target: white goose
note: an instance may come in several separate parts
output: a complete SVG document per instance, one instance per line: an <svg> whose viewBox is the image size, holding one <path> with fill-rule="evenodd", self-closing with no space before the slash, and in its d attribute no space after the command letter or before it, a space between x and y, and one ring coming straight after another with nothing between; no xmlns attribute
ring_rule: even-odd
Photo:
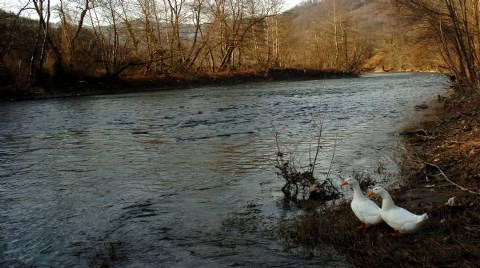
<svg viewBox="0 0 480 268"><path fill-rule="evenodd" d="M403 208L396 206L390 195L386 190L381 187L375 187L368 193L368 197L376 194L380 195L382 199L382 206L380 214L383 220L391 227L397 232L393 235L397 236L401 234L413 233L414 232L424 225L424 224L428 218L428 214L418 215L414 214L407 210Z"/></svg>
<svg viewBox="0 0 480 268"><path fill-rule="evenodd" d="M362 192L359 184L357 180L353 178L348 178L339 185L343 187L343 186L350 185L353 190L353 198L350 205L352 210L356 216L362 223L358 228L365 229L370 225L374 225L380 223L382 220L380 213L381 209L376 203L366 197Z"/></svg>

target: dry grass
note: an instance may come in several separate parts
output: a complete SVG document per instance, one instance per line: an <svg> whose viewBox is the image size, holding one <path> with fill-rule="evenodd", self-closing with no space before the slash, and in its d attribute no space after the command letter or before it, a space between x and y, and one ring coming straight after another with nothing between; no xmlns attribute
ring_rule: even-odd
<svg viewBox="0 0 480 268"><path fill-rule="evenodd" d="M306 213L283 225L279 229L279 234L289 247L302 246L307 250L313 251L323 243L331 244L338 250L346 255L351 263L360 267L475 267L480 259L480 212L478 208L479 199L471 199L466 203L454 207L442 206L429 213L430 218L426 226L417 233L398 237L390 236L393 230L385 224L378 225L369 227L366 231L357 229L359 222L351 211L347 203L337 206L333 209L315 210ZM406 207L412 211L419 213L423 212L427 204L419 207Z"/></svg>
<svg viewBox="0 0 480 268"><path fill-rule="evenodd" d="M465 191L438 175L438 170L432 170L428 163L438 166L450 180L467 188L473 192L480 192L480 150L477 145L480 138L480 115L478 102L463 100L454 97L436 112L435 119L417 124L405 138L407 149L404 160L405 187L390 192L397 204L419 214L427 212L430 218L425 226L416 233L397 237L390 236L392 229L383 223L369 228L365 231L356 229L359 223L347 203L330 208L310 209L301 216L296 218L280 227L278 232L288 245L299 244L311 249L323 242L332 245L346 256L351 263L360 267L477 267L480 262L480 195ZM453 195L456 201L454 206L443 205Z"/></svg>

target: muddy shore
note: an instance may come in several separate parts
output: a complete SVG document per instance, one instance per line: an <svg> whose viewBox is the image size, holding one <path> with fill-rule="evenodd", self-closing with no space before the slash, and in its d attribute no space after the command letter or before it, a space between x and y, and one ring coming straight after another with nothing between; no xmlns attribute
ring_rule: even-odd
<svg viewBox="0 0 480 268"><path fill-rule="evenodd" d="M338 251L344 254L353 265L360 267L478 267L480 260L480 107L475 99L453 91L444 96L440 96L423 108L427 109L427 116L409 126L402 134L406 150L403 157L402 179L404 184L400 189L390 189L393 199L398 205L418 214L428 213L430 218L425 226L417 233L395 237L390 235L393 230L384 223L362 230L357 229L359 223L347 203L342 204L334 209L310 212L296 220L286 233L287 238L290 242L300 244L317 252L322 243L332 244ZM454 202L448 206L446 202L453 197ZM303 228L290 228L295 225Z"/></svg>

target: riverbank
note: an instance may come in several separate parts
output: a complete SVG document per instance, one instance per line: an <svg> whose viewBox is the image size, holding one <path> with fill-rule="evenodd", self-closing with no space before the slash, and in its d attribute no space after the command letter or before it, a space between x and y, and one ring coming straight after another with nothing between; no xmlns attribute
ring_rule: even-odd
<svg viewBox="0 0 480 268"><path fill-rule="evenodd" d="M404 161L404 187L393 193L395 200L401 205L419 214L427 212L430 218L424 229L417 233L398 238L383 235L385 225L374 228L362 234L358 234L359 244L355 246L366 250L364 255L345 250L354 264L361 266L384 266L388 264L404 267L418 266L427 267L475 267L480 260L480 194L480 124L480 111L477 101L456 92L451 92L446 96L439 96L437 100L430 103L431 111L424 119L411 125L403 134L406 151ZM451 205L444 205L452 196L454 201Z"/></svg>
<svg viewBox="0 0 480 268"><path fill-rule="evenodd" d="M477 101L460 94L452 93L445 97L440 96L429 104L428 116L411 125L402 133L406 149L403 159L403 167L402 178L405 186L390 191L396 203L417 214L429 213L429 219L425 227L416 233L397 237L390 236L392 229L385 224L370 227L365 231L356 229L359 223L347 203L343 203L334 209L326 209L320 212L316 211L307 213L292 224L303 228L290 228L290 232L286 234L288 240L302 244L308 248L318 248L321 243L332 244L337 250L346 255L350 262L359 267L477 267L480 257L480 109ZM447 201L453 197L453 202L446 206Z"/></svg>
<svg viewBox="0 0 480 268"><path fill-rule="evenodd" d="M285 81L294 81L320 79L328 79L357 77L357 74L334 70L299 69L287 68L271 68L267 70L253 70L237 72L233 71L219 73L203 74L169 74L150 77L142 77L124 76L116 80L107 80L98 78L72 79L61 81L53 82L44 87L33 87L26 89L20 89L12 87L6 87L0 88L0 101L53 98L111 94L118 94L148 91L155 91L186 88L213 85L225 85L252 82Z"/></svg>

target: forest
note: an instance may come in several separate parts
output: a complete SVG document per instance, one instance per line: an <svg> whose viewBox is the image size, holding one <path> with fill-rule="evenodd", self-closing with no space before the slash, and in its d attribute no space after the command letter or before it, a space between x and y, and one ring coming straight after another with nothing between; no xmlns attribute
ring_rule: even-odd
<svg viewBox="0 0 480 268"><path fill-rule="evenodd" d="M480 18L478 2L457 0L308 0L289 10L284 10L281 0L85 0L23 0L7 10L0 10L0 96L5 98L40 95L78 90L84 82L134 81L158 84L167 81L215 80L219 77L239 77L254 74L264 75L273 70L319 70L353 74L369 71L431 71L448 73L455 77L458 84L477 91L479 59L477 53L480 40Z"/></svg>

